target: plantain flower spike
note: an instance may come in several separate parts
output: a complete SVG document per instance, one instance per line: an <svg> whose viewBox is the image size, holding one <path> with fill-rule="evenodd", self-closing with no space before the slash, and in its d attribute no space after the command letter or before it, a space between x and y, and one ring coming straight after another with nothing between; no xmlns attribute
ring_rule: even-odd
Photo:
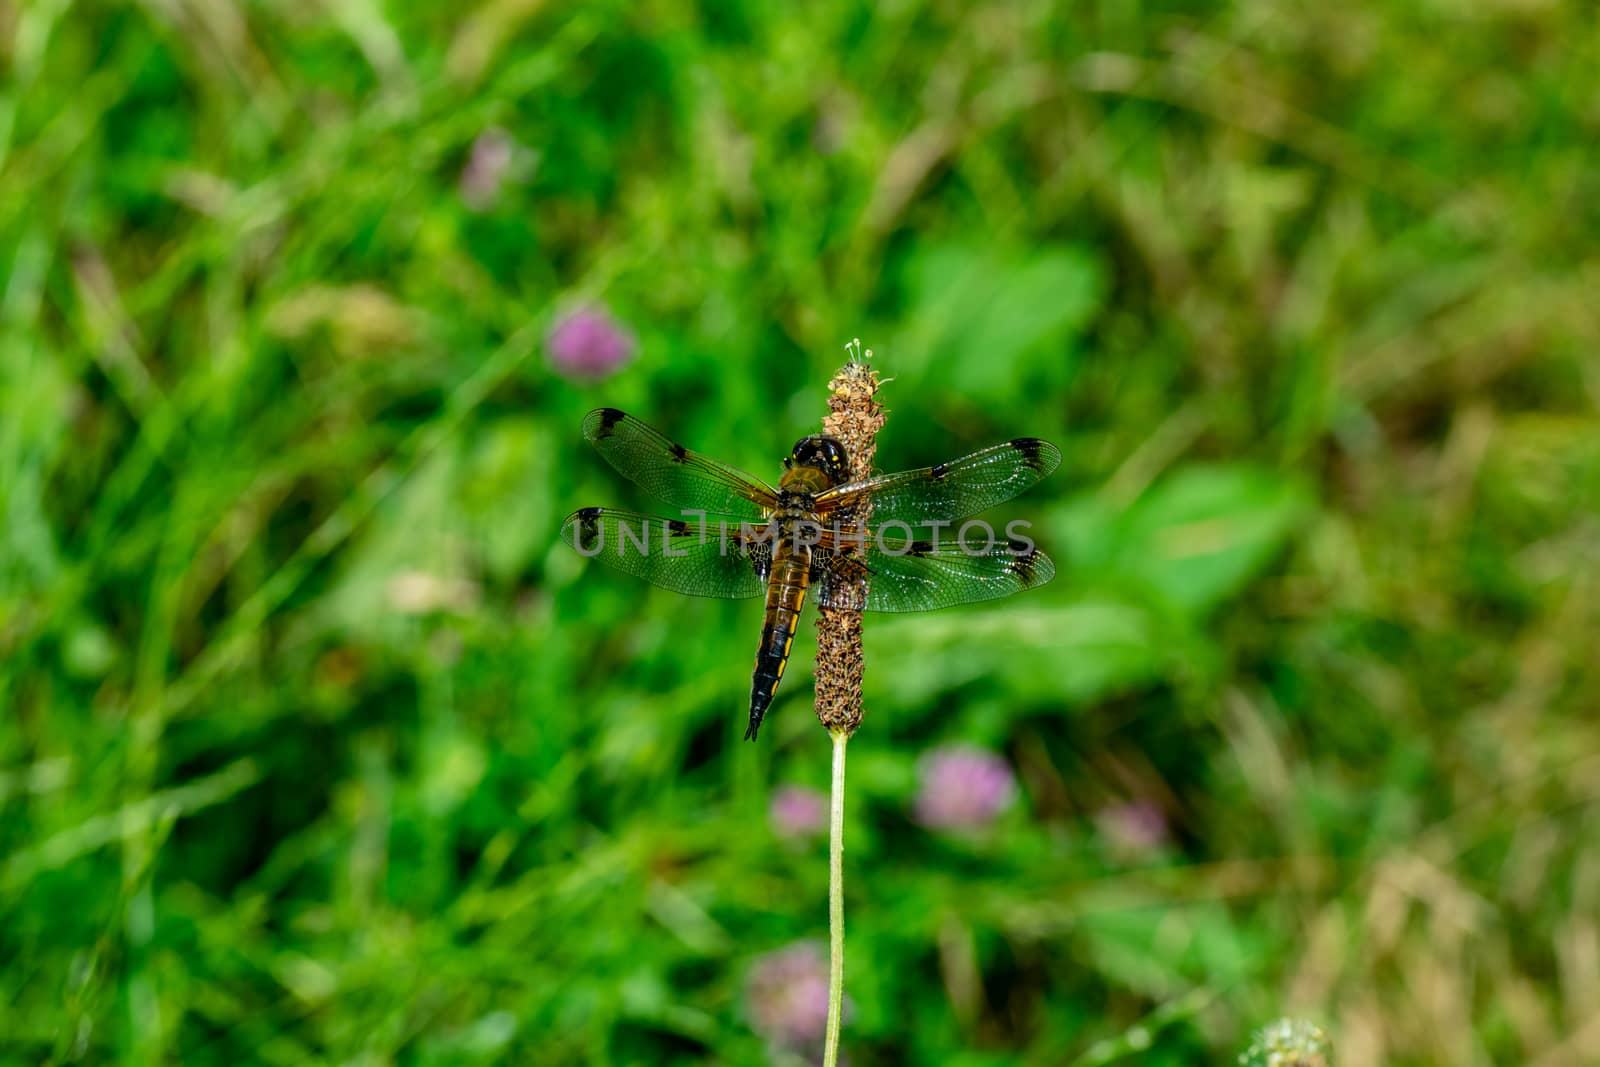
<svg viewBox="0 0 1600 1067"><path fill-rule="evenodd" d="M1333 1067L1331 1043L1326 1032L1314 1024L1304 1020L1281 1018L1256 1033L1250 1046L1240 1057L1241 1067Z"/></svg>
<svg viewBox="0 0 1600 1067"><path fill-rule="evenodd" d="M821 607L818 611L815 709L820 722L830 730L852 735L862 720L862 686L863 672L861 610L857 607ZM850 358L829 382L829 414L823 421L824 432L838 439L844 447L849 461L849 480L856 481L872 476L876 434L886 422L883 406L874 398L881 382L870 364L871 350L863 350L859 339L846 346ZM841 530L865 528L870 519L870 501L865 501L855 512L838 516ZM864 607L867 577L864 565L857 561L851 569ZM855 553L846 540L840 552L847 557Z"/></svg>

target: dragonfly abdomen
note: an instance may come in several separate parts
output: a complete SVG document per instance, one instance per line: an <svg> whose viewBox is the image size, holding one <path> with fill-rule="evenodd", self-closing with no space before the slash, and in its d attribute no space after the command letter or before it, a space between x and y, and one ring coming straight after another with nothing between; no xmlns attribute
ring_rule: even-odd
<svg viewBox="0 0 1600 1067"><path fill-rule="evenodd" d="M811 549L787 534L779 539L774 551L768 585L764 625L753 674L749 725L744 738L754 741L766 711L772 700L785 669L808 587L811 564Z"/></svg>

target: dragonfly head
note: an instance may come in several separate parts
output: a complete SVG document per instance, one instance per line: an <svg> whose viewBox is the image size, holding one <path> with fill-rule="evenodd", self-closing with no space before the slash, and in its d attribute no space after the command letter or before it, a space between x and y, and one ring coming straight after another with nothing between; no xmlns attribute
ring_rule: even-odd
<svg viewBox="0 0 1600 1067"><path fill-rule="evenodd" d="M827 479L826 489L844 483L848 477L848 459L843 445L834 437L823 435L812 435L801 439L794 446L790 455L784 462L785 469L808 468L820 471Z"/></svg>

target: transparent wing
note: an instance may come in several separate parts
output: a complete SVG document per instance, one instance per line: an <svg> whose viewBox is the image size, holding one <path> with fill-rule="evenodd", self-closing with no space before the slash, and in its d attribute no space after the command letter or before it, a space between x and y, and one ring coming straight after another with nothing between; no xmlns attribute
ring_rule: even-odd
<svg viewBox="0 0 1600 1067"><path fill-rule="evenodd" d="M871 522L874 526L893 521L904 522L914 527L932 522L955 522L1009 500L1035 485L1058 466L1062 456L1055 446L1038 438L1019 438L934 466L886 475L840 486L819 495L816 506L821 515L854 506L865 498L871 498Z"/></svg>
<svg viewBox="0 0 1600 1067"><path fill-rule="evenodd" d="M771 543L764 524L682 521L593 506L571 513L562 525L561 538L580 553L666 589L687 595L735 599L756 597L764 593L771 560Z"/></svg>
<svg viewBox="0 0 1600 1067"><path fill-rule="evenodd" d="M763 481L725 464L685 449L647 424L614 408L601 408L590 412L583 421L583 434L608 463L647 492L679 508L738 518L759 519L776 507L776 492Z"/></svg>
<svg viewBox="0 0 1600 1067"><path fill-rule="evenodd" d="M887 541L880 545L875 539L867 539L864 553L853 555L825 547L815 548L813 579L817 587L818 602L824 606L872 611L897 612L929 610L1004 597L1046 584L1056 575L1052 559L1027 541L1000 539L991 545L984 539L970 538L965 546L953 536L936 542L923 540Z"/></svg>

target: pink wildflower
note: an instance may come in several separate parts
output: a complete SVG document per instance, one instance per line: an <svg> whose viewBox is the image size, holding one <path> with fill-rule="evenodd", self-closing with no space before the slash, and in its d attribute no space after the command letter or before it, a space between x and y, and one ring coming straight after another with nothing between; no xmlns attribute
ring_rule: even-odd
<svg viewBox="0 0 1600 1067"><path fill-rule="evenodd" d="M594 381L609 376L632 359L636 349L636 342L632 333L619 323L603 307L581 306L561 315L549 331L545 342L551 363L569 378Z"/></svg>
<svg viewBox="0 0 1600 1067"><path fill-rule="evenodd" d="M820 942L802 941L763 956L752 967L746 986L746 1008L753 1030L774 1044L793 1051L804 1051L821 1042L825 1034L828 1009L828 961Z"/></svg>
<svg viewBox="0 0 1600 1067"><path fill-rule="evenodd" d="M774 791L769 806L769 823L778 836L791 839L802 839L821 834L826 830L829 810L827 797L819 791L802 786L784 785Z"/></svg>
<svg viewBox="0 0 1600 1067"><path fill-rule="evenodd" d="M1009 765L1001 756L972 746L952 745L933 750L919 761L920 786L913 806L916 820L932 829L967 830L984 828L1011 805L1016 796L1016 780Z"/></svg>

